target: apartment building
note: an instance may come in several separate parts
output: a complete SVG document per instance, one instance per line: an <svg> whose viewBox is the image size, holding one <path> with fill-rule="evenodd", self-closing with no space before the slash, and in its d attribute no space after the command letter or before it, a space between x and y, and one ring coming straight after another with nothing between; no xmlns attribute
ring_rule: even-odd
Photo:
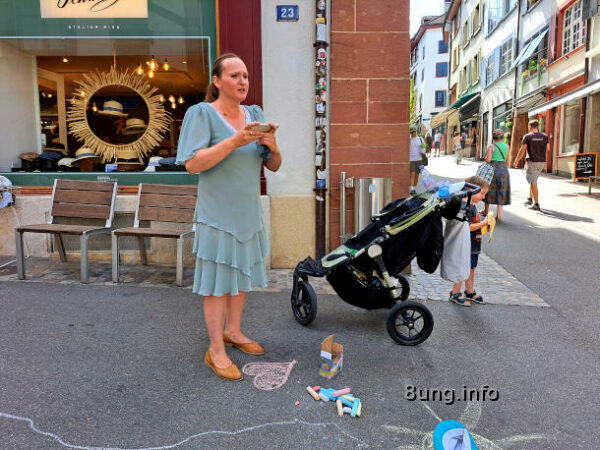
<svg viewBox="0 0 600 450"><path fill-rule="evenodd" d="M444 15L425 17L421 18L421 24L415 35L411 40L411 66L410 71L413 82L416 105L414 124L423 132L431 132L431 119L445 109L448 105L447 79L448 75L448 46L444 40L442 29Z"/></svg>

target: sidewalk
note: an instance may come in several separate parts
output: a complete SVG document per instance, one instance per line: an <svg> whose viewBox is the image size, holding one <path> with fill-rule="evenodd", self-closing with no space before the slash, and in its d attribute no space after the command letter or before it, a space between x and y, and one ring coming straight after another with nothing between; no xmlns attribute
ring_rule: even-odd
<svg viewBox="0 0 600 450"><path fill-rule="evenodd" d="M511 180L511 196L512 204L504 207L504 212L509 212L532 222L541 229L551 227L560 227L567 228L571 231L600 242L600 186L596 183L592 185L592 194L588 195L588 181L575 183L571 180L549 174L544 174L538 179L539 194L539 200L542 211L538 212L531 211L522 205L529 195L529 185L526 181L524 169L509 169ZM463 158L461 165L456 165L454 155L450 155L437 158L429 158L428 169L434 176L451 180L462 180L474 174L481 162Z"/></svg>

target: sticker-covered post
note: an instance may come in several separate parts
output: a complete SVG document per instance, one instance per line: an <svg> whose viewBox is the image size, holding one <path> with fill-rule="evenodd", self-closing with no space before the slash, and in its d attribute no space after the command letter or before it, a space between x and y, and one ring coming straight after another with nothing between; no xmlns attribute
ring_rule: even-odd
<svg viewBox="0 0 600 450"><path fill-rule="evenodd" d="M316 10L315 23L316 29L314 46L315 50L315 149L315 186L316 228L315 232L316 240L316 257L321 258L326 252L325 236L326 232L327 161L327 108L328 86L328 36L327 13L327 0L316 0Z"/></svg>

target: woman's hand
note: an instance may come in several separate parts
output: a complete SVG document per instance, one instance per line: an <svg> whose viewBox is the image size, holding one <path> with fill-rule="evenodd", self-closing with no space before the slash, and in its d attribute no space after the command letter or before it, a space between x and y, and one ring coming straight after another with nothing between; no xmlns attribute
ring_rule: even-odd
<svg viewBox="0 0 600 450"><path fill-rule="evenodd" d="M277 130L277 126L272 123L268 123L272 127L271 131L265 133L261 133L262 135L258 142L260 145L264 145L270 150L272 154L279 154L279 149L275 135L275 131Z"/></svg>
<svg viewBox="0 0 600 450"><path fill-rule="evenodd" d="M252 127L259 124L259 122L252 122L247 124L244 128L236 132L231 138L235 148L242 147L251 143L258 140L262 139L264 135L269 133L267 133L256 131L251 130L251 126Z"/></svg>

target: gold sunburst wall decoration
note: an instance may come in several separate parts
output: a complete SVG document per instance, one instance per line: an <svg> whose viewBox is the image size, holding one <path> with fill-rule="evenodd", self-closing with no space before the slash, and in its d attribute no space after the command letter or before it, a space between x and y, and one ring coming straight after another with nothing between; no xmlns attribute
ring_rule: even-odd
<svg viewBox="0 0 600 450"><path fill-rule="evenodd" d="M87 147L102 158L102 163L115 161L119 152L128 153L135 152L140 162L150 151L162 141L164 133L170 129L172 120L169 114L160 102L161 96L157 93L158 89L149 85L145 79L136 75L134 71L120 71L114 68L107 72L94 72L90 74L84 74L82 80L77 82L79 86L75 91L67 116L70 132ZM88 122L87 113L89 101L96 92L108 86L119 86L126 87L134 91L145 101L148 111L149 118L145 132L135 141L128 144L113 144L106 142L95 135L92 131Z"/></svg>

